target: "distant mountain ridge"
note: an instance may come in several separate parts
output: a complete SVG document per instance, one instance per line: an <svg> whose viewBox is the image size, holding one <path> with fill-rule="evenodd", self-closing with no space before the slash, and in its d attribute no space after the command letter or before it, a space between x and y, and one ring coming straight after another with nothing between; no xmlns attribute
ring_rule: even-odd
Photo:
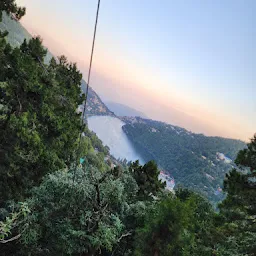
<svg viewBox="0 0 256 256"><path fill-rule="evenodd" d="M120 119L126 123L123 127L124 131L133 144L135 148L146 161L154 159L161 168L165 170L173 176L176 184L181 184L185 186L201 192L213 202L217 202L223 198L224 194L220 192L223 184L223 180L226 173L235 167L234 160L239 150L245 148L246 144L239 140L216 137L209 137L202 134L193 133L183 128L162 122L136 117L124 117Z"/></svg>
<svg viewBox="0 0 256 256"><path fill-rule="evenodd" d="M135 109L123 104L114 102L105 102L105 103L110 110L114 112L116 116L129 116L133 117L138 116L138 117L147 118L147 116L143 113Z"/></svg>
<svg viewBox="0 0 256 256"><path fill-rule="evenodd" d="M28 40L32 38L32 36L21 24L21 23L14 20L4 13L3 12L2 22L0 22L0 29L3 30L7 30L9 33L6 39L13 47L18 47L23 43L24 39ZM87 111L87 115L105 115L114 116L114 113L109 110L108 108L102 101L95 91L90 87L89 88L88 92ZM45 63L49 63L50 59L55 56L49 51L47 51L47 54L45 58ZM82 78L81 85L81 89L85 94L86 88L86 83Z"/></svg>

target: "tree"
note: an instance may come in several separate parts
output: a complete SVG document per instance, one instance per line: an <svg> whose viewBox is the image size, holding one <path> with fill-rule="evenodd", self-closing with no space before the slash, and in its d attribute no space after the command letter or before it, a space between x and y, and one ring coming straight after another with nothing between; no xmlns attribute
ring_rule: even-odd
<svg viewBox="0 0 256 256"><path fill-rule="evenodd" d="M142 166L140 165L138 160L134 162L129 166L129 169L137 183L139 187L139 192L138 194L140 198L145 199L152 198L152 196L156 196L158 192L165 188L165 182L161 182L158 178L160 172L157 167L156 163L154 161L150 161L146 163L146 164Z"/></svg>
<svg viewBox="0 0 256 256"><path fill-rule="evenodd" d="M171 194L166 195L148 209L144 226L137 229L136 246L135 255L150 255L154 256L161 255L189 255L200 256L213 255L212 253L214 248L210 233L211 229L213 229L213 220L214 212L212 207L209 202L197 194L186 189L180 189L176 191L175 195Z"/></svg>
<svg viewBox="0 0 256 256"><path fill-rule="evenodd" d="M69 166L79 158L76 155L84 150L77 152L79 135L81 131L81 123L80 114L76 113L77 106L83 102L84 97L81 93L80 88L81 74L77 69L76 64L68 63L64 56L59 57L58 61L52 59L49 66L42 64L47 51L43 48L41 39L37 37L32 39L28 42L25 40L21 47L13 49L2 39L0 43L0 92L1 96L0 103L0 149L1 147L0 172L1 177L0 186L0 206L8 199L22 199L29 189L40 182L41 178L47 173ZM83 137L81 148L87 151L86 147L91 147Z"/></svg>
<svg viewBox="0 0 256 256"><path fill-rule="evenodd" d="M0 23L2 20L2 13L4 10L7 14L11 15L10 14L14 15L16 19L20 20L25 14L26 13L26 9L25 7L21 7L17 6L16 1L14 0L1 0L0 5ZM6 31L0 31L0 39L6 36L7 36L8 32Z"/></svg>
<svg viewBox="0 0 256 256"><path fill-rule="evenodd" d="M126 179L125 182L127 187L126 192L129 193L127 197L130 203L129 207L124 215L122 215L122 222L124 225L124 233L130 235L123 236L115 247L111 255L116 256L124 256L133 255L135 247L135 241L136 237L135 234L137 229L144 226L145 220L145 216L148 209L153 202L151 197L140 197L140 192L139 185L135 180L137 189L135 194L128 191L134 191L133 186L134 186L133 182L129 182L129 179ZM134 181L134 178L130 170L127 170L127 166L121 167L123 166L119 166L114 168L111 172L116 177L122 177L127 172L129 173L129 177Z"/></svg>
<svg viewBox="0 0 256 256"><path fill-rule="evenodd" d="M135 119L125 118L125 124L122 128L126 134L145 161L155 160L159 166L168 172L176 180L176 185L180 184L186 187L196 191L204 195L211 201L217 205L224 197L223 193L219 193L216 189L221 186L226 173L229 172L232 164L216 158L216 152L221 152L233 160L236 156L238 151L242 149L246 146L244 142L238 140L215 137L208 137L203 135L192 133L182 128L161 122L137 117Z"/></svg>
<svg viewBox="0 0 256 256"><path fill-rule="evenodd" d="M103 250L111 251L114 245L119 242L124 237L130 235L129 232L124 232L124 227L122 219L130 209L131 199L137 192L138 188L135 181L128 172L124 173L118 178L109 173L104 173L91 166L87 166L84 170L80 168L76 169L74 180L74 170L64 171L58 171L52 174L47 175L39 187L33 189L32 197L25 201L31 213L25 216L26 230L21 234L22 251L24 251L24 255L101 255Z"/></svg>
<svg viewBox="0 0 256 256"><path fill-rule="evenodd" d="M252 138L250 143L247 144L247 148L243 150L239 151L239 152L235 161L237 165L244 167L249 167L251 172L255 172L256 168L256 134L254 134L253 138Z"/></svg>
<svg viewBox="0 0 256 256"><path fill-rule="evenodd" d="M137 247L135 251L135 255L150 255L154 256L167 255L179 255L182 247L183 240L183 236L185 236L185 230L189 225L187 217L188 209L185 209L185 205L178 200L168 197L168 198L157 203L156 206L151 208L146 217L145 226L142 228L137 230ZM191 240L190 238L187 239Z"/></svg>
<svg viewBox="0 0 256 256"><path fill-rule="evenodd" d="M224 181L224 188L227 193L227 197L220 205L220 210L219 232L222 236L222 240L218 243L218 250L221 255L255 255L256 251L256 173L256 136L254 136L246 149L239 151L236 162L240 168L240 170L233 169L230 173L226 175L226 179Z"/></svg>
<svg viewBox="0 0 256 256"><path fill-rule="evenodd" d="M162 183L158 178L160 173L155 162L151 161L142 166L139 164L139 160L129 164L129 171L136 182L139 189L137 194L133 195L133 202L132 206L123 220L126 232L130 232L129 236L123 238L116 247L113 255L133 255L136 238L135 233L136 229L142 228L147 220L145 218L146 213L151 204L155 204L154 203L153 199L161 195L165 187L165 183ZM120 174L120 167L113 170L117 175Z"/></svg>

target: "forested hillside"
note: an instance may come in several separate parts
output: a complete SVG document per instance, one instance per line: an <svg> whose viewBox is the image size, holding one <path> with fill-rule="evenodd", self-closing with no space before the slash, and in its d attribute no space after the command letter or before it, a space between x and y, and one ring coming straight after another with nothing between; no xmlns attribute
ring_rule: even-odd
<svg viewBox="0 0 256 256"><path fill-rule="evenodd" d="M151 161L142 166L137 161L128 165L113 164L107 148L101 142L81 121L81 113L77 113L77 107L84 99L80 85L82 76L75 64L71 63L63 56L57 59L52 58L48 64L42 64L47 53L38 37L26 40L18 47L14 48L4 40L8 32L0 30L0 209L0 256L7 256L111 256L243 256L254 256L256 251L256 137L255 135L246 148L238 153L235 163L239 167L231 169L224 179L224 187L227 197L219 206L219 212L215 212L211 204L199 194L187 189L179 188L173 194L164 189L165 185L158 178L160 172L155 162ZM25 14L25 8L17 6L14 0L2 0L0 4L0 23L2 10L19 19Z"/></svg>
<svg viewBox="0 0 256 256"><path fill-rule="evenodd" d="M223 198L223 194L217 189L222 186L222 182L225 175L234 165L234 160L238 151L242 149L246 146L242 141L231 139L227 139L219 137L210 137L199 134L195 134L179 127L156 121L139 118L122 118L126 123L123 129L138 151L144 157L146 161L153 159L164 169L170 173L175 179L176 185L181 184L185 186L201 192L213 201L218 201ZM227 157L221 159L222 153Z"/></svg>
<svg viewBox="0 0 256 256"><path fill-rule="evenodd" d="M23 43L24 39L30 40L32 37L26 29L22 26L20 22L10 17L4 13L3 12L2 21L0 24L0 29L3 30L8 30L8 34L6 38L9 43L14 47L18 47ZM114 116L114 114L109 110L96 93L90 86L88 92L87 110L87 114L90 115L107 115ZM47 51L46 55L44 58L45 63L49 63L53 55L51 52ZM86 92L86 83L82 78L81 83L81 88L84 93Z"/></svg>
<svg viewBox="0 0 256 256"><path fill-rule="evenodd" d="M87 116L96 115L102 115L115 116L114 113L109 110L107 106L103 103L101 99L91 87L90 86L88 90L87 103L86 112ZM86 83L82 78L81 85L81 89L85 94L86 92Z"/></svg>

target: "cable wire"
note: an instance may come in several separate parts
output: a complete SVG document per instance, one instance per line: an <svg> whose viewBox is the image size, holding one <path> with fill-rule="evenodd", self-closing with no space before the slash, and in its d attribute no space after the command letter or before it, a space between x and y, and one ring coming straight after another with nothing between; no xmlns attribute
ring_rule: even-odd
<svg viewBox="0 0 256 256"><path fill-rule="evenodd" d="M87 81L87 85L86 89L85 98L82 115L82 123L81 130L80 134L78 147L76 159L74 173L73 178L73 182L74 182L76 174L77 163L78 161L78 156L81 145L82 135L84 130L85 124L84 120L86 111L86 107L88 96L88 92L89 88L90 80L92 65L94 51L95 41L97 29L98 20L100 4L100 0L98 0L97 10L96 14L96 18L95 22L93 38L91 52L89 68L88 73Z"/></svg>
<svg viewBox="0 0 256 256"><path fill-rule="evenodd" d="M87 99L88 95L88 91L90 82L90 78L92 65L93 56L94 52L94 48L96 35L98 19L100 4L100 0L98 0L98 3L96 17L94 29L93 41L92 45L90 61L89 69L88 73L87 84L85 97L85 101L83 110L82 119L84 119L86 110Z"/></svg>

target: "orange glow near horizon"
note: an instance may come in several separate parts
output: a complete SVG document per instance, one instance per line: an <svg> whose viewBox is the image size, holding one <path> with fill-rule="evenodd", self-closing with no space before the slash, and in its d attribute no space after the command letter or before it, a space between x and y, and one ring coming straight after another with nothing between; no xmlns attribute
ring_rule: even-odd
<svg viewBox="0 0 256 256"><path fill-rule="evenodd" d="M148 71L136 65L136 63L130 63L126 61L120 56L113 56L104 45L103 41L97 42L95 52L93 63L93 75L91 85L101 95L107 95L111 100L131 106L143 112L151 118L158 120L164 121L181 126L192 131L209 135L217 135L227 137L233 137L245 140L254 132L247 127L240 126L230 117L226 117L221 113L216 113L207 109L198 102L197 104L188 100L187 95L182 95L174 88L178 88L177 81L171 81L171 86L167 86L168 81L159 80L159 76L155 76ZM76 38L72 39L72 37L68 36L69 31L65 31L65 29L58 30L58 36L55 40L54 33L57 29L53 23L46 26L47 21L37 21L32 26L30 22L31 17L26 17L21 21L30 32L42 35L45 46L56 55L64 54L73 62L77 63L85 78L89 57L89 53L90 45L85 47L79 43ZM165 86L161 86L161 91L156 88L161 84L165 84ZM118 97L114 98L113 92L118 92Z"/></svg>

